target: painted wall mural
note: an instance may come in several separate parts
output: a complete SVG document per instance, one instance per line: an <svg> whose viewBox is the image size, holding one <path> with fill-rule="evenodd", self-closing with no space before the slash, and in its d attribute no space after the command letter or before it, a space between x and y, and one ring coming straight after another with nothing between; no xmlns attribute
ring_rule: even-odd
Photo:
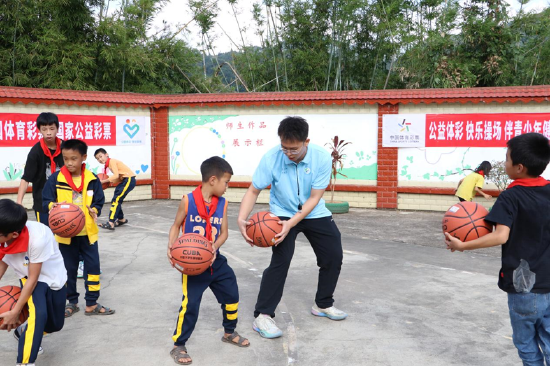
<svg viewBox="0 0 550 366"><path fill-rule="evenodd" d="M280 143L277 133L278 124L287 115L224 115L184 116L169 116L170 160L170 171L173 178L178 177L199 176L200 164L206 159L215 155L225 158L231 164L236 176L250 177L254 171L264 153ZM377 180L377 115L361 114L310 114L302 115L309 123L309 136L313 144L324 146L336 135L341 139L352 142L346 149L345 165L342 172L347 178L340 177L337 179L358 180Z"/></svg>

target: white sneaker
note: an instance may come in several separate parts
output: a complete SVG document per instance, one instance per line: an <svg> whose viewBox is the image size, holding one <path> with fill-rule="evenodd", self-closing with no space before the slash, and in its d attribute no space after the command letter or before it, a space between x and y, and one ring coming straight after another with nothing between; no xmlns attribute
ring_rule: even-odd
<svg viewBox="0 0 550 366"><path fill-rule="evenodd" d="M332 320L342 320L346 318L347 318L348 314L338 309L333 306L328 308L323 309L318 307L317 305L314 305L311 310L311 313L316 316L322 317L326 317Z"/></svg>
<svg viewBox="0 0 550 366"><path fill-rule="evenodd" d="M259 333L262 337L270 339L275 338L282 336L282 332L276 325L274 320L269 315L261 314L257 317L256 317L253 323L253 330Z"/></svg>
<svg viewBox="0 0 550 366"><path fill-rule="evenodd" d="M80 261L78 267L77 274L77 278L83 278L84 266L84 262L82 261Z"/></svg>
<svg viewBox="0 0 550 366"><path fill-rule="evenodd" d="M24 330L26 326L26 323L24 326L23 324L19 326L14 330L14 338L19 342L20 337ZM40 346L39 348L38 355L40 355L44 352L42 347ZM30 363L29 365L31 365ZM33 363L32 365L34 365Z"/></svg>

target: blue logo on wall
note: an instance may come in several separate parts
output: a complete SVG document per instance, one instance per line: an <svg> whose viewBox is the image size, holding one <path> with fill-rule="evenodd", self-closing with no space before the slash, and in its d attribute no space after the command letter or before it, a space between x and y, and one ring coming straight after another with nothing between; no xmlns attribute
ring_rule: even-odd
<svg viewBox="0 0 550 366"><path fill-rule="evenodd" d="M130 119L128 119L127 118L126 123L123 127L123 130L129 137L131 139L138 133L140 128L134 118L131 122L135 123L132 125L130 125Z"/></svg>

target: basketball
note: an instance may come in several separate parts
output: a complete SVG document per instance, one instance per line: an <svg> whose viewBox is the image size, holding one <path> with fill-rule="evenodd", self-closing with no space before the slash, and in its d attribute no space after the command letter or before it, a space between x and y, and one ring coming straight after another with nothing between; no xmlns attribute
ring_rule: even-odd
<svg viewBox="0 0 550 366"><path fill-rule="evenodd" d="M280 221L279 217L267 211L255 213L248 221L251 223L246 227L247 236L253 240L253 244L259 247L269 247L274 245L275 240L275 235L282 231L282 225L278 223Z"/></svg>
<svg viewBox="0 0 550 366"><path fill-rule="evenodd" d="M0 288L0 314L7 312L13 309L21 293L21 288L14 286L4 286ZM28 306L24 306L22 310L19 315L19 319L21 323L25 322L29 315ZM0 319L0 326L3 322L3 319Z"/></svg>
<svg viewBox="0 0 550 366"><path fill-rule="evenodd" d="M108 179L108 175L107 175L103 173L100 173L96 175L99 179L100 180ZM110 185L110 183L103 183L102 186L103 190L107 189Z"/></svg>
<svg viewBox="0 0 550 366"><path fill-rule="evenodd" d="M444 216L442 224L443 233L447 232L452 236L457 238L464 242L470 241L478 238L492 232L493 230L493 226L483 219L488 215L488 211L481 205L477 203L464 201L451 206Z"/></svg>
<svg viewBox="0 0 550 366"><path fill-rule="evenodd" d="M210 263L214 255L211 243L204 237L200 235L192 233L181 235L173 244L170 252L174 263L174 267L183 274L192 276L201 274L210 267Z"/></svg>
<svg viewBox="0 0 550 366"><path fill-rule="evenodd" d="M50 212L49 217L49 228L57 235L64 238L72 238L81 232L85 224L85 217L83 211L76 205L69 203L57 204Z"/></svg>

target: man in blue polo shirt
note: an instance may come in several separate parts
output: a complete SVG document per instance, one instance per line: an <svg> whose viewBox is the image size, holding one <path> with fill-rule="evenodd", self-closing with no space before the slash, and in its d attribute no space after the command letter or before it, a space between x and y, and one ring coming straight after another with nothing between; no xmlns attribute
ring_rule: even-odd
<svg viewBox="0 0 550 366"><path fill-rule="evenodd" d="M288 117L281 121L278 129L281 145L272 149L264 155L253 176L252 183L243 198L239 213L238 222L241 233L248 243L253 242L246 234L246 220L251 212L261 191L271 185L270 198L270 211L280 217L283 228L272 248L272 256L270 266L264 270L255 310L253 327L263 338L274 338L282 336L282 332L274 323L275 310L282 297L285 282L294 251L296 238L299 233L303 233L309 241L315 253L319 270L318 286L314 305L311 311L313 315L324 317L334 320L344 320L348 314L332 306L334 302L333 295L341 269L343 254L340 233L322 197L330 181L332 161L330 153L321 147L309 143L307 121L300 117Z"/></svg>

